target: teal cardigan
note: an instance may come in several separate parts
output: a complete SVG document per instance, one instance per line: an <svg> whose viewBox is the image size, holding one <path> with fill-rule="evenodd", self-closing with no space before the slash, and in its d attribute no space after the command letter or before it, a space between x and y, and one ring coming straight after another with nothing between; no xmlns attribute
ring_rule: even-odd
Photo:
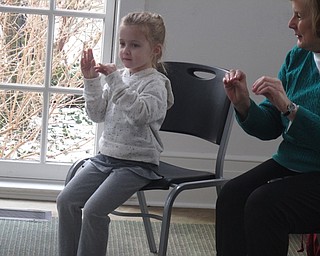
<svg viewBox="0 0 320 256"><path fill-rule="evenodd" d="M282 135L283 139L278 148L277 152L273 155L273 159L281 165L289 169L302 172L320 171L320 75L315 63L313 53L297 47L294 47L287 55L284 63L279 72L278 77L282 82L288 97L292 102L296 103L299 107L294 120L289 127L289 120L285 117L272 105L268 99L265 100L258 105L251 100L251 104L247 118L241 121L237 115L237 120L241 127L249 134L263 140L270 140L275 139Z"/></svg>

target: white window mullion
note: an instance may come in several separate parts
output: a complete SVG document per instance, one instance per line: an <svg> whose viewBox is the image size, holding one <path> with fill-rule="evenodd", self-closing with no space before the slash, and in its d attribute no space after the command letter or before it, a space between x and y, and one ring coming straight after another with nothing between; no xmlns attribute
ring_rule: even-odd
<svg viewBox="0 0 320 256"><path fill-rule="evenodd" d="M105 5L105 12L106 14L104 20L104 31L103 35L102 44L105 48L101 49L102 59L102 63L111 62L116 62L116 58L117 58L116 54L117 42L116 43L117 37L117 29L119 21L118 13L119 14L120 1L114 0L116 1L108 1ZM95 153L99 152L99 147L98 142L104 128L104 123L100 123L96 125L95 142L96 140L95 147Z"/></svg>
<svg viewBox="0 0 320 256"><path fill-rule="evenodd" d="M117 34L118 21L119 19L117 13L118 15L118 9L119 5L118 1L108 1L106 5L105 6L106 17L104 20L104 29L103 44L105 47L103 51L103 56L102 60L106 62L114 62L116 57L115 54L116 45L117 45L116 41L117 37L116 32ZM111 39L110 35L112 35Z"/></svg>
<svg viewBox="0 0 320 256"><path fill-rule="evenodd" d="M45 163L46 161L47 146L48 124L49 115L50 89L51 73L52 53L53 49L54 31L54 23L55 17L53 13L54 1L50 1L50 12L48 16L47 44L46 49L45 77L44 84L45 91L43 95L43 112L42 121L41 142L40 163Z"/></svg>

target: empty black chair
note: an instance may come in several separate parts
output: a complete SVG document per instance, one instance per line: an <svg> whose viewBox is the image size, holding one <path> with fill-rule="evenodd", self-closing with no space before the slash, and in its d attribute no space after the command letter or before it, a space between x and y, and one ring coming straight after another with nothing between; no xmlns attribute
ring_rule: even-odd
<svg viewBox="0 0 320 256"><path fill-rule="evenodd" d="M150 218L155 218L162 221L159 249L158 255L162 256L166 255L168 240L172 208L176 198L182 191L196 189L211 187L216 187L218 194L222 185L227 181L223 176L223 165L228 142L233 120L233 109L227 96L226 96L222 80L227 70L221 68L213 67L191 63L179 62L165 62L165 73L171 82L175 99L175 103L172 108L168 110L167 115L163 124L161 130L167 132L183 134L194 136L217 145L217 151L212 153L212 158L215 159L215 167L213 170L201 171L184 168L161 161L159 168L159 172L164 178L160 180L153 181L137 193L140 207L142 213L122 213L114 210L113 214L124 216L138 216L143 218L148 240L150 251L156 253L157 249L154 238L151 225ZM147 213L148 211L144 191L149 190L170 190L165 202L162 216ZM66 185L76 173L85 160L84 158L73 164L68 173L66 179Z"/></svg>

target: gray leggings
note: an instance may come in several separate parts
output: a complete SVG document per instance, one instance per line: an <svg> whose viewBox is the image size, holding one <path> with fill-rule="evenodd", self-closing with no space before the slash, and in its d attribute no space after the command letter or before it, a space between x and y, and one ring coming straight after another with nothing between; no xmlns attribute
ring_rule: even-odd
<svg viewBox="0 0 320 256"><path fill-rule="evenodd" d="M151 181L146 178L142 177L131 171L136 167L130 166L119 166L112 168L107 172L103 172L99 170L89 161L87 161L80 172L72 179L59 195L57 199L57 206L59 217L59 255L62 256L106 256L108 236L108 231L110 219L107 215L121 205L135 193Z"/></svg>

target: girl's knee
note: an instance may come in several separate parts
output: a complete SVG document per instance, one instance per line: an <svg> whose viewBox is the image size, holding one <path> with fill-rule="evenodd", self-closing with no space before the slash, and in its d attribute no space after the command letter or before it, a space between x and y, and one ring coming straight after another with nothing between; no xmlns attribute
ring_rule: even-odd
<svg viewBox="0 0 320 256"><path fill-rule="evenodd" d="M65 192L64 191L63 189L59 194L56 199L56 203L58 211L63 208L69 204L69 201L67 196Z"/></svg>
<svg viewBox="0 0 320 256"><path fill-rule="evenodd" d="M70 195L68 191L64 189L64 190L61 191L57 197L56 200L57 209L59 210L65 208L63 209L69 208L67 209L74 207L78 207L80 208L80 204L79 206L77 206L77 203L71 198L73 198L72 195Z"/></svg>
<svg viewBox="0 0 320 256"><path fill-rule="evenodd" d="M57 206L63 205L65 201L64 191L62 190L58 195L56 199L56 202Z"/></svg>

